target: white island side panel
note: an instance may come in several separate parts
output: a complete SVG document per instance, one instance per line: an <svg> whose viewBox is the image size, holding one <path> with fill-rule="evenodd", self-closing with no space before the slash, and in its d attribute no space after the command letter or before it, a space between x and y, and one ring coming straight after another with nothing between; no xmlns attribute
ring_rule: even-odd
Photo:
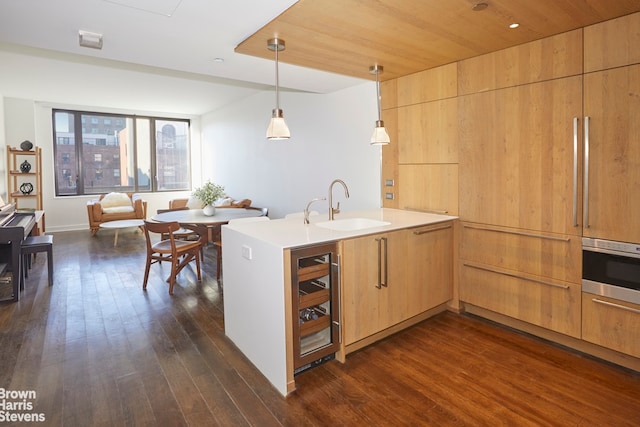
<svg viewBox="0 0 640 427"><path fill-rule="evenodd" d="M284 257L282 248L277 247L226 226L222 226L223 254L223 277L225 333L253 364L257 367L282 395L287 395L286 348L284 291ZM251 252L250 259L247 259L247 251Z"/></svg>

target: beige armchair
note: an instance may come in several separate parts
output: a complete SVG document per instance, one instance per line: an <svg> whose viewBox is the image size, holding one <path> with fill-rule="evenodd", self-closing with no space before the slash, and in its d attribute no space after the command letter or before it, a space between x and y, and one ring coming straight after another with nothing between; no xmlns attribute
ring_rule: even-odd
<svg viewBox="0 0 640 427"><path fill-rule="evenodd" d="M146 219L147 211L147 202L142 199L140 195L131 193L110 193L107 195L101 195L97 200L91 200L87 202L87 208L89 224L92 236L96 235L101 223L111 221L131 219Z"/></svg>

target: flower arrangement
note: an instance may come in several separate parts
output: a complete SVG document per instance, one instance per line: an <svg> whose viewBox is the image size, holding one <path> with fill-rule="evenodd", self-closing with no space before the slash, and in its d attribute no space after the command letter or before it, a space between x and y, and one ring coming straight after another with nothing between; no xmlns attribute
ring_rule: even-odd
<svg viewBox="0 0 640 427"><path fill-rule="evenodd" d="M224 187L220 185L214 184L209 180L202 186L195 189L192 194L194 196L201 200L205 205L213 205L214 202L224 196L225 196Z"/></svg>

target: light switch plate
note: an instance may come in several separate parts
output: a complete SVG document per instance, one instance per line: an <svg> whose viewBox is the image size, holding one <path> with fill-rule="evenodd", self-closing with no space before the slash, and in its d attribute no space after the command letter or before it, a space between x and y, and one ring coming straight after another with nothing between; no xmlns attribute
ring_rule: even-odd
<svg viewBox="0 0 640 427"><path fill-rule="evenodd" d="M242 256L246 259L251 260L252 258L252 248L246 245L242 245Z"/></svg>

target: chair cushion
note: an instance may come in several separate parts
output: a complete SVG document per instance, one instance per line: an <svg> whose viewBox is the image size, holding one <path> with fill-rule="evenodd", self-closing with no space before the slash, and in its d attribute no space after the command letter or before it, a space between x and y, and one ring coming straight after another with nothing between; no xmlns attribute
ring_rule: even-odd
<svg viewBox="0 0 640 427"><path fill-rule="evenodd" d="M28 246L51 245L53 244L53 235L40 235L38 236L29 236L24 239L21 244L24 247Z"/></svg>
<svg viewBox="0 0 640 427"><path fill-rule="evenodd" d="M132 205L131 198L127 194L123 193L116 192L112 192L107 194L102 198L100 202L103 207L128 206Z"/></svg>
<svg viewBox="0 0 640 427"><path fill-rule="evenodd" d="M115 206L113 207L103 208L102 211L106 214L121 213L125 213L134 212L134 210L133 206Z"/></svg>
<svg viewBox="0 0 640 427"><path fill-rule="evenodd" d="M100 202L103 212L107 213L120 212L128 212L133 211L133 207L131 198L125 193L112 192L104 196ZM114 208L130 208L130 210L111 210Z"/></svg>
<svg viewBox="0 0 640 427"><path fill-rule="evenodd" d="M187 202L186 206L190 209L200 209L204 207L204 203L198 198L194 196L190 196Z"/></svg>
<svg viewBox="0 0 640 427"><path fill-rule="evenodd" d="M222 199L221 200L217 206L231 206L233 199L229 197L226 197Z"/></svg>

